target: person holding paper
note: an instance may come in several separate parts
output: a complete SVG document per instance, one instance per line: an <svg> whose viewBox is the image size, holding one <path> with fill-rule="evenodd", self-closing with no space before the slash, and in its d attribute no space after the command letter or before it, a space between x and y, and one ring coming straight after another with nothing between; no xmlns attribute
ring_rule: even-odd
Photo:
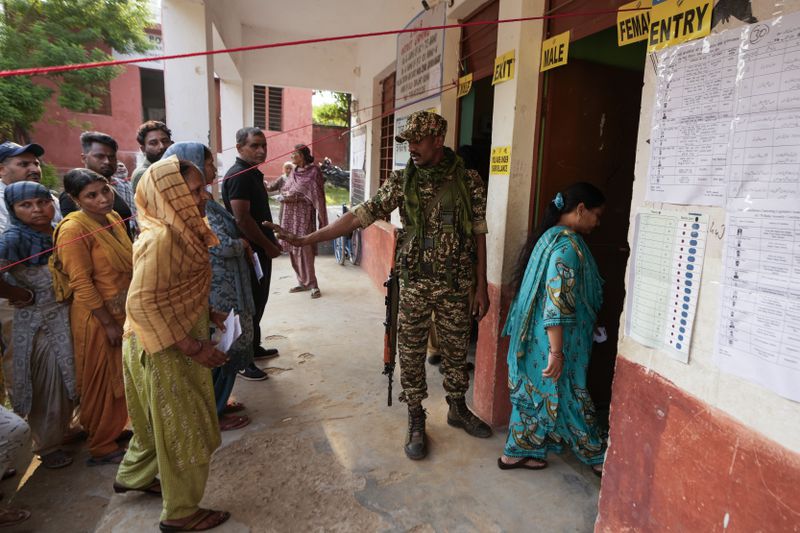
<svg viewBox="0 0 800 533"><path fill-rule="evenodd" d="M253 362L253 349L252 345L254 304L252 295L250 259L254 253L246 239L240 238L235 219L222 205L212 200L206 203L206 214L209 225L221 243L210 249L212 276L209 303L212 312L227 316L231 310L238 316L242 327L242 333L226 353L229 362L212 370L215 398L221 431L238 429L250 423L249 417L226 413L228 401L234 385L237 372L244 369ZM205 145L195 142L178 142L169 147L164 156L176 155L179 159L191 162L204 176L207 184L211 184L216 177L216 169L211 152ZM242 409L237 403L235 409Z"/></svg>
<svg viewBox="0 0 800 533"><path fill-rule="evenodd" d="M114 490L119 493L135 491L162 495L161 531L203 530L214 528L230 518L229 512L199 508L206 485L211 457L221 440L210 370L224 365L228 358L209 340L209 318L222 329L224 317L209 312L208 303L211 283L210 248L219 245L219 241L204 220L207 199L205 178L192 163L170 156L149 166L138 185L136 197L141 233L134 246L133 275L128 296L123 352L126 394L134 435L117 474Z"/></svg>
<svg viewBox="0 0 800 533"><path fill-rule="evenodd" d="M580 234L588 234L599 225L605 202L604 194L591 184L578 182L557 195L548 205L537 236L528 243L522 253L515 280L516 293L502 334L511 338L508 356L508 373L512 410L504 453L497 461L502 470L521 468L536 470L545 468L548 451L559 453L567 445L582 463L591 466L594 473L601 476L606 446L595 418L595 409L586 387L586 378L597 314L602 302L602 280L590 251Z"/></svg>

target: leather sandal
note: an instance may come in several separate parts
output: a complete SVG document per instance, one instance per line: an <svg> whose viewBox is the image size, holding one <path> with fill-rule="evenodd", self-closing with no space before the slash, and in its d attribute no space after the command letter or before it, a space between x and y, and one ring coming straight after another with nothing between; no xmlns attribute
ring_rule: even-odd
<svg viewBox="0 0 800 533"><path fill-rule="evenodd" d="M113 485L114 492L118 494L123 494L129 492L140 492L151 495L158 496L162 496L160 481L157 479L147 486L142 488L131 488L120 484L115 481Z"/></svg>
<svg viewBox="0 0 800 533"><path fill-rule="evenodd" d="M300 285L293 287L287 292L292 293L294 293L303 292L311 290L311 288Z"/></svg>
<svg viewBox="0 0 800 533"><path fill-rule="evenodd" d="M182 525L167 524L163 522L159 523L160 532L205 531L216 527L227 521L230 517L230 513L226 511L217 511L201 508L187 519ZM213 517L214 519L211 524L204 527L200 527L205 521Z"/></svg>

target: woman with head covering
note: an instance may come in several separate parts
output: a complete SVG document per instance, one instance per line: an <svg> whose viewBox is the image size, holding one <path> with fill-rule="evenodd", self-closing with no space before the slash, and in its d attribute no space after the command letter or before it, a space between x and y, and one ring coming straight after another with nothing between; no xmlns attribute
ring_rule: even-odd
<svg viewBox="0 0 800 533"><path fill-rule="evenodd" d="M117 475L115 492L140 491L162 494L161 531L205 530L215 527L228 519L229 513L198 508L207 480L212 452L221 444L210 369L224 365L227 356L217 350L209 339L209 321L208 302L211 279L209 248L218 245L219 241L203 219L206 200L204 177L194 164L171 156L152 164L139 182L136 197L141 233L134 246L134 270L127 303L127 318L123 352L126 391L134 435Z"/></svg>
<svg viewBox="0 0 800 533"><path fill-rule="evenodd" d="M328 224L325 196L323 185L324 181L319 168L313 164L314 159L307 145L295 145L295 150L292 155L292 160L295 166L282 191L283 212L281 219L281 227L294 235L303 236L316 231L318 222L320 229ZM298 280L298 285L292 288L289 292L299 292L311 290L311 298L319 298L321 294L315 273L314 262L317 250L315 245L298 247L284 241L282 245L289 250L290 259Z"/></svg>
<svg viewBox="0 0 800 533"><path fill-rule="evenodd" d="M246 239L240 238L235 218L217 202L211 200L206 203L206 214L209 225L221 242L210 249L212 275L209 305L212 313L219 313L223 320L232 309L240 318L242 333L227 352L228 362L223 366L212 370L217 411L220 421L220 428L224 431L238 429L250 423L248 416L241 416L225 412L229 409L241 410L243 406L238 403L228 404L238 371L247 367L253 360L253 320L254 306L251 287L251 268L248 262L253 253ZM179 159L191 162L204 174L206 183L211 184L216 176L216 170L210 150L201 143L179 141L166 150L164 156L176 155Z"/></svg>
<svg viewBox="0 0 800 533"><path fill-rule="evenodd" d="M36 182L24 181L7 186L4 199L8 208L10 227L0 237L0 267L7 267L6 274L0 281L0 288L23 290L23 296L7 294L15 307L13 345L13 368L11 390L12 407L17 414L28 419L32 434L35 453L40 455L43 466L50 468L62 468L73 462L60 447L68 428L77 394L68 304L56 302L51 273L47 266L53 245L52 237L55 208L53 198L45 187Z"/></svg>
<svg viewBox="0 0 800 533"><path fill-rule="evenodd" d="M90 458L87 465L119 464L124 453L123 442L130 434L124 430L128 421L123 381L121 344L125 314L125 303L132 272L132 246L121 217L112 210L115 194L106 178L88 169L70 170L64 177L65 191L80 209L67 215L54 232L55 249L50 261L57 300L71 302L70 315L78 391L80 395L80 422L88 432Z"/></svg>

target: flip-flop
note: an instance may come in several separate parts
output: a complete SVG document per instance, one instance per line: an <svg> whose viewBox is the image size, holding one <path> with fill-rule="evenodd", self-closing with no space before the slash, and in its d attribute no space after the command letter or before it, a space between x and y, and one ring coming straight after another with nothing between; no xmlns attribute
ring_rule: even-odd
<svg viewBox="0 0 800 533"><path fill-rule="evenodd" d="M165 532L203 531L212 529L227 521L231 516L229 512L225 511L216 511L208 509L200 509L182 525L172 525L161 522L159 524L160 531ZM216 520L214 520L210 526L204 527L198 527L206 520L216 514Z"/></svg>
<svg viewBox="0 0 800 533"><path fill-rule="evenodd" d="M95 466L112 465L119 465L122 461L125 454L125 450L120 449L105 455L101 457L91 457L87 460L86 464L91 467Z"/></svg>
<svg viewBox="0 0 800 533"><path fill-rule="evenodd" d="M287 292L292 293L294 293L303 292L311 290L311 288L300 285L293 287Z"/></svg>
<svg viewBox="0 0 800 533"><path fill-rule="evenodd" d="M593 473L597 476L602 478L603 472L603 464L599 464L601 465L592 465L591 469ZM594 468L597 466L601 467L598 469Z"/></svg>
<svg viewBox="0 0 800 533"><path fill-rule="evenodd" d="M60 450L55 451L40 457L41 462L43 467L50 469L58 469L63 468L72 464L73 459L67 455L64 451Z"/></svg>
<svg viewBox="0 0 800 533"><path fill-rule="evenodd" d="M224 413L227 414L239 412L245 409L245 405L237 401L230 401L223 410Z"/></svg>
<svg viewBox="0 0 800 533"><path fill-rule="evenodd" d="M498 458L497 462L500 469L505 470L516 469L520 469L540 470L546 468L548 465L546 461L529 457L525 457L516 462L512 463L503 463L502 458ZM542 464L536 465L531 465L527 464L532 460L538 461Z"/></svg>
<svg viewBox="0 0 800 533"><path fill-rule="evenodd" d="M248 416L224 415L219 421L220 425L220 431L228 431L240 429L248 425L251 421Z"/></svg>
<svg viewBox="0 0 800 533"><path fill-rule="evenodd" d="M113 488L115 493L120 494L131 492L140 492L151 495L158 496L162 496L160 481L156 479L149 485L143 488L132 488L126 487L120 484L115 481L113 484Z"/></svg>
<svg viewBox="0 0 800 533"><path fill-rule="evenodd" d="M22 509L17 509L5 508L0 510L0 527L10 527L21 523L30 518L32 512Z"/></svg>
<svg viewBox="0 0 800 533"><path fill-rule="evenodd" d="M321 293L320 289L316 288L314 288L311 293L311 298L313 299L317 299L321 297Z"/></svg>

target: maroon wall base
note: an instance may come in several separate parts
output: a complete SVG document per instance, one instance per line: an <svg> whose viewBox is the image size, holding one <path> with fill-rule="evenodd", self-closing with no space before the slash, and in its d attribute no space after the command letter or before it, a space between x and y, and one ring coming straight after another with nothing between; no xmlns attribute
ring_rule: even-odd
<svg viewBox="0 0 800 533"><path fill-rule="evenodd" d="M607 456L601 491L596 531L606 532L635 531L661 531L692 532L696 531L777 532L800 530L800 456L753 431L719 410L691 396L668 381L619 355L617 361L612 395L610 448ZM797 420L785 420L786 424L796 424ZM765 411L764 416L776 416Z"/></svg>
<svg viewBox="0 0 800 533"><path fill-rule="evenodd" d="M490 305L489 311L480 323L476 356L476 363L473 400L476 413L485 421L493 426L507 426L511 408L507 383L507 365L506 361L509 343L508 338L500 336L512 299L512 295L507 287L502 288L489 282L488 288Z"/></svg>

